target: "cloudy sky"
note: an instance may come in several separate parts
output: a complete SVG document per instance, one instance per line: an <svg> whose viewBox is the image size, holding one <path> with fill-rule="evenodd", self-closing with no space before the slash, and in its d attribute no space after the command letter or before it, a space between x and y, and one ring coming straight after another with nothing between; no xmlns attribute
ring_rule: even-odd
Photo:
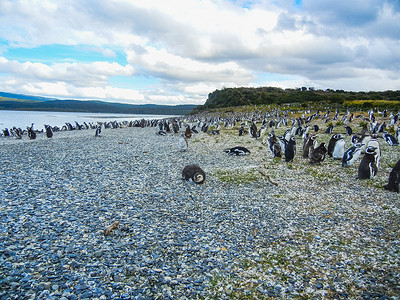
<svg viewBox="0 0 400 300"><path fill-rule="evenodd" d="M269 86L292 88L305 86L320 89L340 89L356 91L387 90L400 90L400 0L258 0L253 1L237 0L0 0L0 91L54 97L58 98L91 99L137 104L204 104L209 92L226 87L256 86Z"/></svg>

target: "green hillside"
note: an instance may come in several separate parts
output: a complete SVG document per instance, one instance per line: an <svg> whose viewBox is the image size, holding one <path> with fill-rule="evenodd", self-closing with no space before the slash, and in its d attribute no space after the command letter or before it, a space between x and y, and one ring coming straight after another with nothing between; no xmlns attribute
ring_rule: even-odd
<svg viewBox="0 0 400 300"><path fill-rule="evenodd" d="M199 106L191 113L196 113L213 110L218 108L235 107L249 105L277 105L292 104L304 107L324 107L328 106L332 108L337 107L346 107L356 109L368 109L373 107L393 109L400 109L400 91L364 92L350 92L342 90L316 90L312 88L285 89L273 87L268 87L248 88L240 87L238 88L227 88L220 90L216 90L208 95L208 98L204 105Z"/></svg>

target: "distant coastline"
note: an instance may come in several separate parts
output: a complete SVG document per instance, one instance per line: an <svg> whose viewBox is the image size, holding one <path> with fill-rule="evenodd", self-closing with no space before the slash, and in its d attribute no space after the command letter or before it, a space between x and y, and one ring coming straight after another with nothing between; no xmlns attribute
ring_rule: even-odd
<svg viewBox="0 0 400 300"><path fill-rule="evenodd" d="M197 106L188 104L184 105L160 105L152 104L136 105L89 100L85 101L81 100L62 100L42 97L8 93L0 92L0 110L34 111L72 112L101 113L114 113L137 114L164 115L185 115L191 112Z"/></svg>

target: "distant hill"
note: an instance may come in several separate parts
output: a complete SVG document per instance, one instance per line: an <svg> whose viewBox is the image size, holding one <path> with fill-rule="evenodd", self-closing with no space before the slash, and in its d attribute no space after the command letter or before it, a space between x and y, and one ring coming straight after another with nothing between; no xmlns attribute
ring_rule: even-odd
<svg viewBox="0 0 400 300"><path fill-rule="evenodd" d="M208 95L208 98L204 105L200 105L193 110L192 113L199 113L221 108L234 107L249 105L275 105L296 104L303 107L316 106L323 106L348 108L367 109L378 107L381 108L395 109L400 110L400 91L385 91L357 92L327 89L328 90L316 90L312 88L285 89L274 87L260 87L256 88L239 87L235 88L225 88L221 90L216 90Z"/></svg>
<svg viewBox="0 0 400 300"><path fill-rule="evenodd" d="M35 111L49 111L72 112L110 113L141 114L168 115L185 115L191 112L197 105L177 105L173 106L165 105L146 104L142 105L136 105L89 100L88 101L76 100L62 100L37 96L24 95L0 92L0 110L12 110Z"/></svg>

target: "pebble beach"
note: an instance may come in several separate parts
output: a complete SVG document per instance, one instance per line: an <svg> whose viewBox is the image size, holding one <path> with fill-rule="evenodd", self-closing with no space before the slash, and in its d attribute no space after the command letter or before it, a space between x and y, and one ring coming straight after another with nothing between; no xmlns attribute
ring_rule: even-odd
<svg viewBox="0 0 400 300"><path fill-rule="evenodd" d="M272 157L264 143L247 135L238 137L236 131L221 130L219 136L200 132L188 139L188 152L178 151L178 134L156 135L157 129L152 127L104 129L99 137L95 137L94 130L56 132L51 140L41 133L35 140L0 137L0 299L400 299L400 195L383 189L392 167L399 160L399 147L389 146L381 139L382 158L379 173L373 180L357 180L357 164L344 168L330 157L319 165L310 165L301 156L302 140L297 140L297 154L292 164ZM181 179L183 166L197 163L206 173L206 183L198 184ZM251 151L250 156L228 156L223 149L243 145ZM115 222L119 224L107 236L103 230Z"/></svg>

